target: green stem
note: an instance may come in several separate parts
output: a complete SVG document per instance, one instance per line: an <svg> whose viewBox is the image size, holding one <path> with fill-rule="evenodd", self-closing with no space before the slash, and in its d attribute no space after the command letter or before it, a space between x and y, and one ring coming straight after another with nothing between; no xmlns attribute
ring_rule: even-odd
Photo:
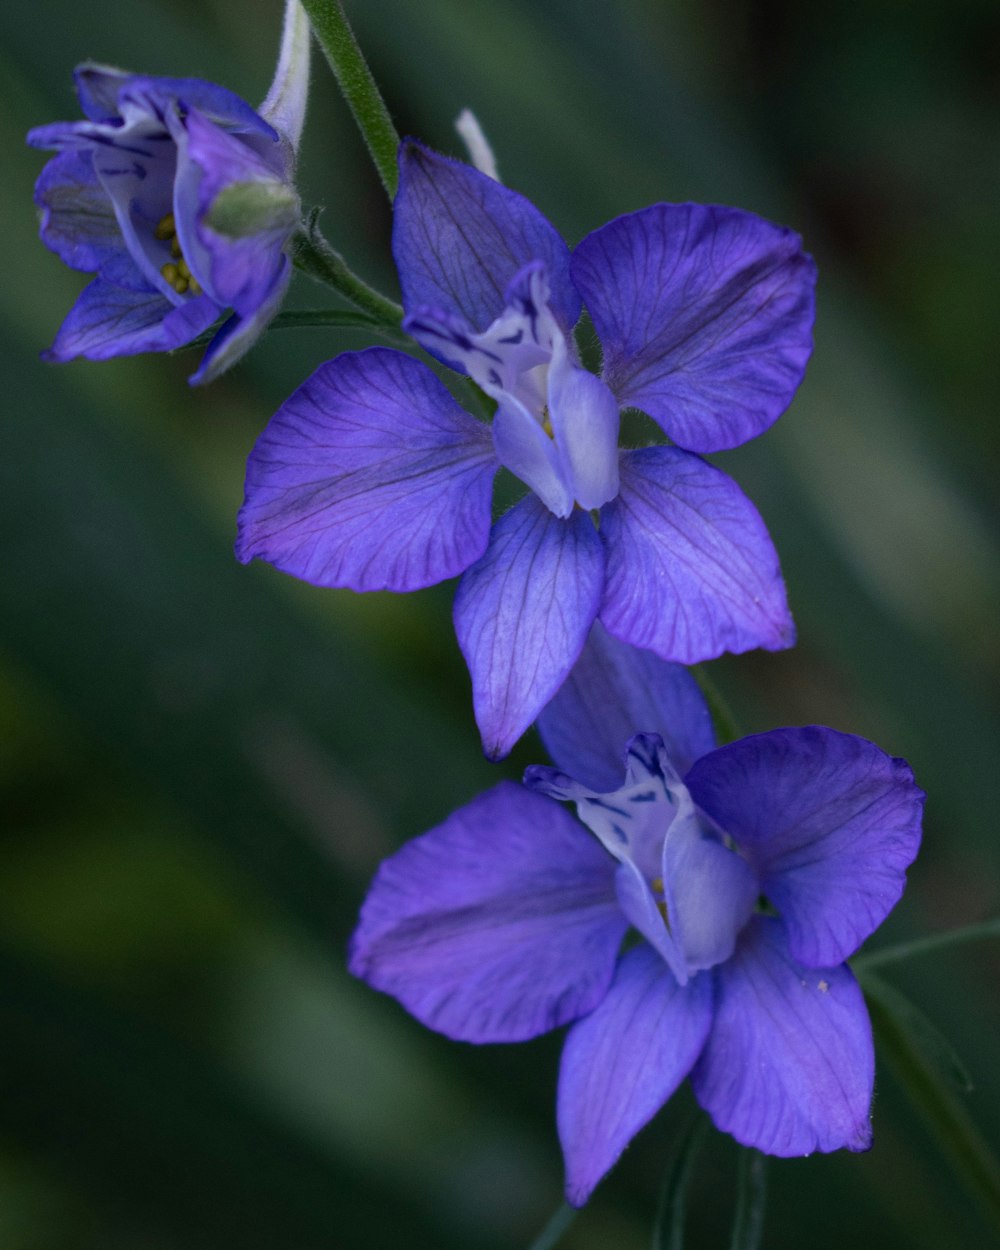
<svg viewBox="0 0 1000 1250"><path fill-rule="evenodd" d="M351 271L343 259L320 234L316 226L317 213L313 212L307 221L300 226L291 242L291 257L296 268L334 289L380 324L398 330L402 321L403 309L371 287Z"/></svg>
<svg viewBox="0 0 1000 1250"><path fill-rule="evenodd" d="M766 1156L754 1149L745 1148L741 1150L738 1169L737 1205L729 1250L759 1250L762 1238L766 1199Z"/></svg>
<svg viewBox="0 0 1000 1250"><path fill-rule="evenodd" d="M703 665L696 665L691 671L707 701L717 735L723 744L737 740L743 735L729 704L718 688L713 679L709 677Z"/></svg>
<svg viewBox="0 0 1000 1250"><path fill-rule="evenodd" d="M396 156L399 138L378 88L349 24L340 0L301 0L314 32L364 138L390 200L394 199L398 183Z"/></svg>
<svg viewBox="0 0 1000 1250"><path fill-rule="evenodd" d="M542 1231L532 1244L529 1250L552 1250L568 1229L578 1213L577 1209L564 1202L555 1212Z"/></svg>
<svg viewBox="0 0 1000 1250"><path fill-rule="evenodd" d="M974 925L898 944L885 949L863 954L851 961L853 968L859 972L971 941L1000 936L1000 918L995 918Z"/></svg>

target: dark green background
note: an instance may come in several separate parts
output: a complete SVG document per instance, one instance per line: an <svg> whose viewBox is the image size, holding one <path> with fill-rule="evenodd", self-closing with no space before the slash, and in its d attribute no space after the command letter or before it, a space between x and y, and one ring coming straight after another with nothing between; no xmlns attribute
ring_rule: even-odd
<svg viewBox="0 0 1000 1250"><path fill-rule="evenodd" d="M439 1039L345 974L343 949L368 877L380 857L492 781L542 757L531 736L499 770L481 761L445 587L404 598L313 590L230 554L245 455L276 405L320 361L362 340L325 331L274 332L240 368L204 392L187 390L194 355L54 367L36 361L82 283L37 243L30 188L44 158L22 146L28 126L76 115L69 70L88 57L154 73L203 75L259 101L269 81L280 16L277 2L10 0L1 10L3 258L0 303L5 350L0 500L4 595L0 631L0 1246L5 1250L172 1250L526 1246L560 1200L560 1163L552 1115L558 1040L478 1050ZM535 200L572 242L613 215L662 199L735 203L796 226L820 264L816 355L792 410L756 444L717 458L759 504L781 552L801 639L794 652L722 660L710 667L747 730L816 721L867 735L910 760L929 794L925 846L908 894L875 944L967 923L1000 912L997 469L1000 294L1000 15L994 2L730 0L369 0L349 7L400 129L459 153L451 119L470 104L495 144L503 178ZM986 1247L994 1237L882 1064L877 1085L873 1152L773 1164L765 1246ZM392 292L387 204L320 59L300 167L304 200L326 205L325 230L363 274ZM885 970L937 1022L970 1066L977 1090L963 1099L989 1141L1000 1131L998 948L984 943ZM645 1248L663 1165L689 1106L684 1093L639 1139L564 1241L571 1250ZM692 1189L692 1246L726 1246L736 1151L715 1137ZM322 307L325 293L298 279L291 304Z"/></svg>

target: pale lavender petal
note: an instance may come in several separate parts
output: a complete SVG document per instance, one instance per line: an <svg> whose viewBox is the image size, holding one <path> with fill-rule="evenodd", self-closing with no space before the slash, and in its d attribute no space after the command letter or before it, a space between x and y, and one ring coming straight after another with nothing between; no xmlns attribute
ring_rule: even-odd
<svg viewBox="0 0 1000 1250"><path fill-rule="evenodd" d="M815 269L797 234L744 211L720 206L660 204L613 220L584 239L573 254L572 275L584 298L605 352L605 378L622 404L646 410L678 445L702 453L738 446L764 431L786 410L802 378L812 347Z"/></svg>
<svg viewBox="0 0 1000 1250"><path fill-rule="evenodd" d="M716 999L715 1016L705 1048L691 1075L695 1094L718 1128L733 1135L741 1143L772 1155L787 1157L839 1149L866 1150L871 1144L870 1108L874 1073L874 1057L870 1024L862 993L846 964L819 970L798 965L790 956L781 921L759 915L745 930L732 960L714 971Z"/></svg>
<svg viewBox="0 0 1000 1250"><path fill-rule="evenodd" d="M811 966L831 966L848 957L881 923L902 894L906 870L918 851L924 796L905 761L891 757L867 740L820 727L782 729L748 737L707 755L695 765L686 779L696 802L734 838L761 878L761 889L782 915L794 959Z"/></svg>
<svg viewBox="0 0 1000 1250"><path fill-rule="evenodd" d="M398 999L421 1022L455 1039L476 1042L521 1041L566 1023L597 1006L607 990L626 925L615 900L613 884L614 862L559 804L503 781L421 837L410 842L381 866L366 900L351 948L350 971Z"/></svg>
<svg viewBox="0 0 1000 1250"><path fill-rule="evenodd" d="M564 474L576 502L584 509L596 509L615 497L619 490L618 453L619 409L615 398L602 380L579 366L570 356L562 336L556 339L548 385L549 414L555 442L565 466Z"/></svg>
<svg viewBox="0 0 1000 1250"><path fill-rule="evenodd" d="M156 291L141 291L123 288L98 277L84 289L60 328L51 348L42 355L47 361L64 362L80 356L98 360L150 351L168 351L188 343L209 326L218 317L218 308L206 297L192 299L177 308Z"/></svg>
<svg viewBox="0 0 1000 1250"><path fill-rule="evenodd" d="M569 252L558 232L526 198L465 164L435 153L409 138L399 150L400 186L394 209L393 248L407 312L429 305L463 317L475 331L483 331L504 311L506 287L520 270L532 260L545 262L551 284L551 307L563 331L570 331L580 314L580 299L569 277Z"/></svg>
<svg viewBox="0 0 1000 1250"><path fill-rule="evenodd" d="M70 267L92 273L124 252L124 245L112 204L95 173L91 154L87 151L67 150L60 153L47 163L36 182L34 200L41 213L40 234L42 241Z"/></svg>
<svg viewBox="0 0 1000 1250"><path fill-rule="evenodd" d="M238 557L246 563L255 556L315 585L347 587L359 591L383 589L410 591L456 575L483 554L489 534L491 485L495 466L488 430L463 411L426 366L396 351L373 347L358 353L345 353L321 366L281 407L259 439L248 461L245 503L239 517Z"/></svg>
<svg viewBox="0 0 1000 1250"><path fill-rule="evenodd" d="M600 1006L570 1029L563 1051L559 1081L557 1119L565 1159L567 1200L574 1206L582 1206L634 1136L664 1104L690 1070L701 1050L711 1022L712 1002L711 977L702 974L682 989L654 950L644 945L632 949L620 961L613 984Z"/></svg>
<svg viewBox="0 0 1000 1250"><path fill-rule="evenodd" d="M777 556L760 515L732 479L694 455L673 447L654 447L622 454L620 496L602 510L601 536L607 552L607 584L599 619L620 640L654 651L663 659L692 664L716 657L724 651L737 653L759 647L774 651L793 645L794 633Z"/></svg>
<svg viewBox="0 0 1000 1250"><path fill-rule="evenodd" d="M596 621L586 644L569 677L539 717L538 727L548 752L559 768L572 774L594 791L608 792L621 782L626 744L636 732L659 734L676 769L682 776L697 758L715 748L715 738L709 709L693 676L683 666L664 661L652 653L618 641Z"/></svg>
<svg viewBox="0 0 1000 1250"><path fill-rule="evenodd" d="M454 611L456 633L472 679L475 714L488 757L504 757L562 683L580 653L599 605L604 572L602 547L589 515L578 510L565 520L556 517L535 497L529 494L495 524L485 555L463 575L456 597Z"/></svg>
<svg viewBox="0 0 1000 1250"><path fill-rule="evenodd" d="M559 518L568 518L574 510L574 497L558 448L539 423L516 399L505 396L498 406L492 425L493 442L498 461L533 491L549 511Z"/></svg>

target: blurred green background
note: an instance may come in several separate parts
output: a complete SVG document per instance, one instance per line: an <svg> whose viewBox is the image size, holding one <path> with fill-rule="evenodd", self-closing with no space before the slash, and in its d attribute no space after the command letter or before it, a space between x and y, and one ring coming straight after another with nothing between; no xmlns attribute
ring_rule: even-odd
<svg viewBox="0 0 1000 1250"><path fill-rule="evenodd" d="M281 5L220 0L109 0L104 5L9 0L0 13L2 37L4 438L0 462L4 601L0 629L0 1242L4 1250L214 1250L220 1248L526 1247L560 1200L560 1162L552 1115L559 1040L477 1049L445 1042L345 974L344 949L366 882L379 858L493 781L543 757L531 735L501 769L481 760L450 618L450 586L407 597L316 591L230 554L246 452L276 406L320 361L363 340L326 331L273 332L241 367L204 392L186 388L194 355L51 367L37 361L82 283L38 243L30 189L44 158L22 146L28 126L77 115L69 71L82 58L219 81L257 102L270 81ZM928 795L925 847L906 896L875 945L974 921L1000 912L1000 696L997 394L1000 389L1000 11L993 0L869 0L855 7L826 0L358 0L348 8L401 130L459 154L452 118L471 105L495 145L503 179L530 196L573 241L611 216L662 199L735 203L796 226L821 267L816 355L792 411L756 444L718 458L760 506L781 552L801 639L794 652L727 659L709 666L748 731L814 721L865 734L911 762ZM878 1077L873 1152L774 1163L764 1246L981 1247L995 1237L883 1062ZM387 205L325 66L318 58L300 174L305 202L326 205L326 232L369 279L393 292ZM998 948L985 942L885 969L956 1045L977 1086L961 1098L988 1142L1000 1140ZM569 1250L647 1247L663 1166L691 1103L682 1093L637 1141L564 1240ZM716 1137L697 1171L691 1197L691 1246L726 1246L737 1151ZM291 306L328 306L326 293L297 278Z"/></svg>

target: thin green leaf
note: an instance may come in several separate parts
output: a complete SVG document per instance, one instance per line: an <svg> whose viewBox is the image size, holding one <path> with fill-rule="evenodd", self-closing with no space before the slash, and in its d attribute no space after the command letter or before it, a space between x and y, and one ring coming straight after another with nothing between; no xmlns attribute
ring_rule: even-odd
<svg viewBox="0 0 1000 1250"><path fill-rule="evenodd" d="M992 937L1000 937L1000 917L943 933L891 946L881 950L863 954L851 961L855 971L860 974L874 968L969 942Z"/></svg>
<svg viewBox="0 0 1000 1250"><path fill-rule="evenodd" d="M380 334L395 340L401 338L398 334L361 311L323 309L319 310L293 310L280 313L268 324L267 331L287 329L318 328L341 329L361 329ZM214 336L218 328L214 325L180 350L203 348Z"/></svg>
<svg viewBox="0 0 1000 1250"><path fill-rule="evenodd" d="M972 1078L964 1063L938 1028L900 991L877 976L866 972L861 980L869 1005L874 998L878 1000L884 1010L892 1015L898 1027L908 1034L911 1042L922 1054L928 1065L953 1086L965 1094L973 1089Z"/></svg>
<svg viewBox="0 0 1000 1250"><path fill-rule="evenodd" d="M905 1024L879 996L874 995L868 1000L877 1046L926 1124L938 1146L959 1179L979 1202L984 1212L1000 1232L1000 1163L957 1094L940 1076L912 1037Z"/></svg>
<svg viewBox="0 0 1000 1250"><path fill-rule="evenodd" d="M742 1148L739 1156L737 1186L737 1203L730 1243L730 1250L758 1250L761 1244L766 1204L766 1156L754 1149Z"/></svg>
<svg viewBox="0 0 1000 1250"><path fill-rule="evenodd" d="M557 1245L576 1217L578 1213L577 1209L564 1202L555 1212L539 1235L532 1243L528 1250L550 1250Z"/></svg>
<svg viewBox="0 0 1000 1250"><path fill-rule="evenodd" d="M722 744L734 741L743 736L730 706L713 679L709 677L704 665L696 665L691 670L708 704L716 734Z"/></svg>
<svg viewBox="0 0 1000 1250"><path fill-rule="evenodd" d="M668 1163L654 1224L652 1250L683 1250L687 1192L698 1155L707 1135L709 1120L701 1113L697 1113L692 1119L676 1145Z"/></svg>

